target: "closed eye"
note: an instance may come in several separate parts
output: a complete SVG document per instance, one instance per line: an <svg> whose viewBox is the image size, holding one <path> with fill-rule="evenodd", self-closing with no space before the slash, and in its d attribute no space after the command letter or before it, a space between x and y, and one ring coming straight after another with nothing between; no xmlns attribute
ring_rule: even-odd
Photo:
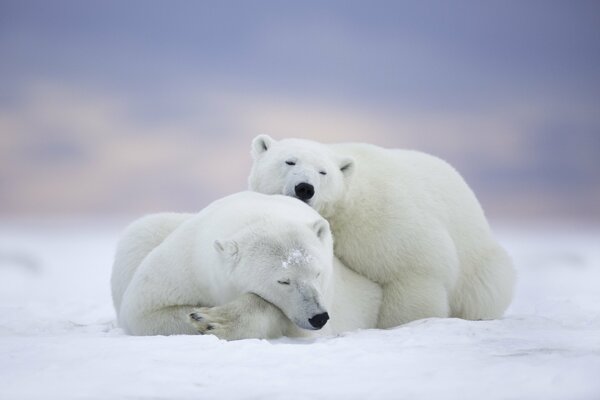
<svg viewBox="0 0 600 400"><path fill-rule="evenodd" d="M280 280L276 281L280 284L285 285L290 285L290 281L289 279L287 280Z"/></svg>
<svg viewBox="0 0 600 400"><path fill-rule="evenodd" d="M289 160L285 162L286 164L292 166L297 164L293 161Z"/></svg>
<svg viewBox="0 0 600 400"><path fill-rule="evenodd" d="M318 172L322 175L327 175L327 172L323 171Z"/></svg>

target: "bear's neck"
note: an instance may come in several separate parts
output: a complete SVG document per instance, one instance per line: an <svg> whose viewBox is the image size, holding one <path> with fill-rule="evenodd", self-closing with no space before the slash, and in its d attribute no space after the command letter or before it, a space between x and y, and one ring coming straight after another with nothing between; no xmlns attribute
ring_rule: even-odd
<svg viewBox="0 0 600 400"><path fill-rule="evenodd" d="M352 227L354 221L357 216L354 206L356 202L353 196L346 196L344 198L322 211L322 216L327 219L330 225L335 238L336 235L336 231L341 231Z"/></svg>

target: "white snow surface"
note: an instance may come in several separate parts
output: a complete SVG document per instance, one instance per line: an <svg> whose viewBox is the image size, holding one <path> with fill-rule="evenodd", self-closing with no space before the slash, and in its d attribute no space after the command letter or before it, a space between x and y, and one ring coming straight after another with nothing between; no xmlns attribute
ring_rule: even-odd
<svg viewBox="0 0 600 400"><path fill-rule="evenodd" d="M21 224L13 222L0 226L0 399L389 399L600 399L600 230L570 231L564 229L500 230L498 237L513 256L520 276L514 301L503 319L492 321L467 321L456 319L426 319L388 330L367 330L316 339L247 340L228 342L209 336L134 337L125 335L116 325L110 294L109 279L118 229L100 225Z"/></svg>

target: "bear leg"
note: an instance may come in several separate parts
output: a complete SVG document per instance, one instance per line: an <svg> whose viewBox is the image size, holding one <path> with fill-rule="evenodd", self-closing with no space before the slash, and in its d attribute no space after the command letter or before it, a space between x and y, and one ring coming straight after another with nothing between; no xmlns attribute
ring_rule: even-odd
<svg viewBox="0 0 600 400"><path fill-rule="evenodd" d="M444 286L438 281L424 277L414 277L411 279L405 279L391 282L383 286L383 297L377 327L380 328L392 328L419 319L434 317L448 317L450 314L450 309L447 292Z"/></svg>
<svg viewBox="0 0 600 400"><path fill-rule="evenodd" d="M253 338L265 339L281 337L293 330L293 324L278 308L255 294L247 293L228 303L219 306L198 308L189 315L189 323L201 334L211 334L226 340L235 340Z"/></svg>
<svg viewBox="0 0 600 400"><path fill-rule="evenodd" d="M197 331L188 323L187 316L191 313L198 309L199 307L188 305L169 306L154 310L143 310L139 309L135 310L122 312L119 318L120 324L129 334L142 336L151 335L197 334ZM124 303L125 307L129 304Z"/></svg>

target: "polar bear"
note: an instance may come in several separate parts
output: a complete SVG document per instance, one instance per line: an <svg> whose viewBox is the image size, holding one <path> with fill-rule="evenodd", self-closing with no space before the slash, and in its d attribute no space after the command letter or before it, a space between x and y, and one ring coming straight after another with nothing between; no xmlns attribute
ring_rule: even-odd
<svg viewBox="0 0 600 400"><path fill-rule="evenodd" d="M474 194L461 177L450 165L436 157L415 151L381 148L373 145L356 143L327 145L312 141L297 139L275 140L265 134L253 139L251 152L254 161L249 178L249 189L266 194L281 194L298 198L311 206L329 221L335 241L334 253L345 265L383 287L383 299L377 327L388 328L426 317L455 317L474 320L499 318L511 301L515 277L512 261L494 239L482 210Z"/></svg>
<svg viewBox="0 0 600 400"><path fill-rule="evenodd" d="M247 338L271 338L281 336L306 336L310 330L322 329L323 334L376 326L382 296L380 287L348 269L333 257L333 245L328 223L316 211L296 200L285 196L269 196L251 192L243 192L226 197L213 203L198 214L161 213L141 218L126 229L117 247L111 280L113 300L119 323L127 333L136 335L209 333L228 340Z"/></svg>

